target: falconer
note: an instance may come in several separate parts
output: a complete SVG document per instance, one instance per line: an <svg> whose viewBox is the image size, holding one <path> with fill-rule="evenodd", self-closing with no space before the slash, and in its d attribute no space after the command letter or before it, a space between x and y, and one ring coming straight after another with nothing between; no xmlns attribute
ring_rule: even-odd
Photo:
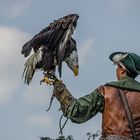
<svg viewBox="0 0 140 140"><path fill-rule="evenodd" d="M105 140L140 140L140 83L134 79L140 74L140 56L133 53L125 52L116 52L111 54L109 58L117 65L116 71L117 81L107 83L95 89L94 91L87 95L78 99L74 98L63 83L56 81L54 83L54 90L53 92L55 97L57 98L61 105L61 108L65 116L73 122L76 123L82 123L87 121L94 116L99 112L102 113L102 135L100 139Z"/></svg>

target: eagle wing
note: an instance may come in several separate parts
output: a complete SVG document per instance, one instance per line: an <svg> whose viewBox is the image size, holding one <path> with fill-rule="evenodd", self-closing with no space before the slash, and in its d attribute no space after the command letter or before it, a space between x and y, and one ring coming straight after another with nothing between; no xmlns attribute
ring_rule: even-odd
<svg viewBox="0 0 140 140"><path fill-rule="evenodd" d="M24 83L27 83L29 85L33 77L34 73L36 70L37 69L43 68L42 67L42 60L41 62L42 58L42 52L40 51L37 52L32 54L27 60L24 66L25 66L24 69L22 76L23 78L24 76Z"/></svg>
<svg viewBox="0 0 140 140"><path fill-rule="evenodd" d="M34 52L37 52L38 50L43 44L45 40L46 39L51 35L53 31L49 31L50 27L46 27L33 37L33 38L23 45L21 52L21 55L22 53L25 57L29 56L30 53L33 48Z"/></svg>
<svg viewBox="0 0 140 140"><path fill-rule="evenodd" d="M60 41L63 37L65 34L67 25L66 27L65 22L67 21L61 19L57 20L56 20L47 27L42 30L37 34L30 40L26 43L23 46L21 52L26 58L30 53L33 48L34 52L37 52L39 48L43 45L44 45L52 49L53 50L57 47Z"/></svg>
<svg viewBox="0 0 140 140"><path fill-rule="evenodd" d="M65 51L67 49L67 45L68 41L70 38L72 34L72 33L71 29L68 29L66 33L65 34L65 35L62 39L58 47L57 57L58 61L58 67L59 75L61 78L62 61L63 62L64 61Z"/></svg>

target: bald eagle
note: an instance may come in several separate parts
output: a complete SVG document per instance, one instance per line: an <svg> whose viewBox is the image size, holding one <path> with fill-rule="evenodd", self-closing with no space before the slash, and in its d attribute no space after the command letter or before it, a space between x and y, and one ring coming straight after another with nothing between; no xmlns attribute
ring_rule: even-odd
<svg viewBox="0 0 140 140"><path fill-rule="evenodd" d="M50 79L54 79L52 78L55 77L55 71L57 66L58 68L59 76L61 79L62 71L62 64L64 60L70 69L74 72L75 76L78 75L79 64L78 63L78 55L77 51L76 42L72 36L73 33L77 25L77 21L79 17L79 15L75 14L69 14L71 15L64 16L64 17L57 20L54 20L54 22L49 24L49 26L45 28L38 33L33 38L23 45L21 52L25 57L28 57L26 62L25 63L24 71L23 72L24 82L29 85L33 77L36 70L38 69L43 70L44 76L43 80L40 81L42 81L48 83L46 84L51 84ZM31 55L31 50L33 50L33 52Z"/></svg>

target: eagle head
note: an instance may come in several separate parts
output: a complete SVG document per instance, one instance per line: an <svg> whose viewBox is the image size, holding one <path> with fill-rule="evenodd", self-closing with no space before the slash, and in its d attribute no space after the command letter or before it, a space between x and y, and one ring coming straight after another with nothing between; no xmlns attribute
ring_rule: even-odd
<svg viewBox="0 0 140 140"><path fill-rule="evenodd" d="M66 57L65 61L68 66L73 72L75 76L77 76L79 71L78 57L77 51L75 50L74 50L68 55L70 56Z"/></svg>
<svg viewBox="0 0 140 140"><path fill-rule="evenodd" d="M79 67L78 55L77 51L76 42L73 38L70 38L70 40L68 40L67 44L67 48L65 54L65 59L64 60L68 66L73 72L76 77L78 75Z"/></svg>

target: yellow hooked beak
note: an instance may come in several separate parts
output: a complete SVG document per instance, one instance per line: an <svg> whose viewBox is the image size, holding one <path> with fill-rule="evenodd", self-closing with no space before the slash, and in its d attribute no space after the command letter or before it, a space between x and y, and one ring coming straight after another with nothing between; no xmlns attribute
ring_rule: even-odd
<svg viewBox="0 0 140 140"><path fill-rule="evenodd" d="M77 65L74 69L74 75L77 76L78 76L79 67Z"/></svg>

